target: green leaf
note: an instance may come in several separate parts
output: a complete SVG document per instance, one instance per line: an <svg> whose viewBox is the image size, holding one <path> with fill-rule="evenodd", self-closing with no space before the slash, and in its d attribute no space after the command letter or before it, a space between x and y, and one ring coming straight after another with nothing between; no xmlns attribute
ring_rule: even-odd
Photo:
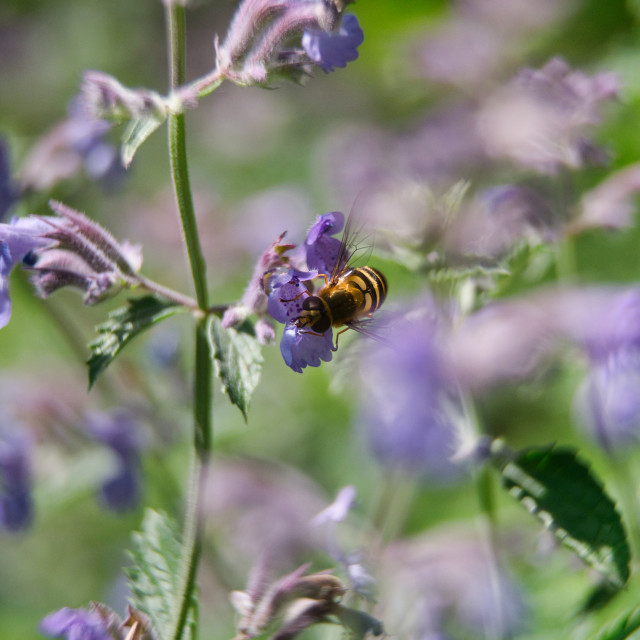
<svg viewBox="0 0 640 640"><path fill-rule="evenodd" d="M614 503L605 492L602 484L589 467L578 459L575 449L549 446L527 449L517 454L514 459L497 460L501 470L505 488L547 527L561 541L592 567L602 573L615 588L622 588L629 576L630 551L623 525Z"/></svg>
<svg viewBox="0 0 640 640"><path fill-rule="evenodd" d="M623 640L630 637L636 630L640 629L640 608L636 608L622 616L612 624L596 635L592 637L592 640Z"/></svg>
<svg viewBox="0 0 640 640"><path fill-rule="evenodd" d="M121 160L124 167L128 169L138 149L146 140L166 119L166 115L158 112L152 112L140 117L132 119L128 124L123 134L121 152Z"/></svg>
<svg viewBox="0 0 640 640"><path fill-rule="evenodd" d="M222 327L219 318L212 317L210 328L210 337L217 374L221 379L224 391L228 394L230 399L242 412L246 421L248 408L251 396L259 381L263 361L260 346L252 330L251 326L246 323L237 330L233 328L226 329Z"/></svg>
<svg viewBox="0 0 640 640"><path fill-rule="evenodd" d="M147 508L142 525L142 530L132 535L133 548L131 554L133 565L126 570L132 593L134 606L149 616L157 636L162 640L170 638L177 613L175 609L181 566L181 554L182 548L175 524L166 514ZM193 638L196 621L197 602L194 596L183 638Z"/></svg>
<svg viewBox="0 0 640 640"><path fill-rule="evenodd" d="M93 386L99 374L101 374L125 346L137 335L163 319L185 309L175 303L160 299L153 296L145 296L141 298L129 300L127 306L112 311L109 315L107 321L95 327L99 336L88 345L92 353L87 362L89 369L89 389Z"/></svg>

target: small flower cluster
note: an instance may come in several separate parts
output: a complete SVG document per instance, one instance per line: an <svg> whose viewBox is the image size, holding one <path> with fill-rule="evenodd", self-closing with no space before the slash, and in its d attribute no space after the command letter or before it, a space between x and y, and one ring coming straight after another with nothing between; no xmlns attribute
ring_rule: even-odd
<svg viewBox="0 0 640 640"><path fill-rule="evenodd" d="M280 344L280 349L286 364L296 372L301 372L307 366L319 366L322 361L331 361L334 348L331 327L321 335L300 327L295 322L301 313L304 296L308 295L311 282L320 275L327 276L332 273L339 253L340 241L333 236L344 227L344 215L339 212L332 212L318 216L308 233L305 241L294 260L298 267L293 266L274 274L269 274L265 282L265 289L268 293L267 309L270 316L277 321L286 324Z"/></svg>
<svg viewBox="0 0 640 640"><path fill-rule="evenodd" d="M133 284L133 280L142 263L140 248L127 242L119 243L105 229L82 214L60 203L52 201L50 205L56 216L31 216L13 219L10 224L0 224L0 328L8 323L11 313L11 303L8 290L9 275L14 266L20 262L32 273L32 281L39 295L45 298L62 287L71 286L82 290L85 304L95 304L116 291L121 284Z"/></svg>
<svg viewBox="0 0 640 640"><path fill-rule="evenodd" d="M308 565L304 565L270 585L264 585L246 592L236 591L231 594L232 603L241 616L237 629L236 640L248 640L262 635L273 629L274 623L278 623L277 630L268 636L272 640L283 640L296 637L306 629L318 623L337 622L360 637L369 632L376 636L383 634L383 628L379 621L363 612L345 607L340 601L346 590L340 580L326 572L322 572L305 575Z"/></svg>
<svg viewBox="0 0 640 640"><path fill-rule="evenodd" d="M65 638L65 640L155 640L148 618L139 611L129 608L127 617L124 621L115 613L103 604L93 602L89 609L73 609L66 607L45 617L40 624L40 631L45 635L52 638Z"/></svg>
<svg viewBox="0 0 640 640"><path fill-rule="evenodd" d="M273 75L284 75L296 80L308 74L312 64L318 65L327 73L337 67L341 68L358 57L358 48L365 38L356 17L351 14L342 16L342 4L325 0L245 0L237 10L223 43L216 43L217 70L222 76L240 85L267 84ZM297 39L300 43L299 47L289 44Z"/></svg>

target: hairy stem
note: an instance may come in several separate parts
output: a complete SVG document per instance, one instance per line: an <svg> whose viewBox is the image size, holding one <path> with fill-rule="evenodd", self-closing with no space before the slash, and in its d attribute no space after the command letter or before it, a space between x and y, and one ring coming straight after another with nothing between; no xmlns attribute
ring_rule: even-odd
<svg viewBox="0 0 640 640"><path fill-rule="evenodd" d="M208 334L208 321L206 315L209 305L205 263L202 253L189 178L186 149L185 114L169 115L169 145L171 170L180 217L196 295L197 306L203 313L195 328L195 357L193 409L194 413L194 453L187 499L182 541L183 549L181 568L174 609L174 623L171 636L172 640L182 640L192 603L202 543L202 509L203 495L211 450L212 432L212 381L213 371ZM185 13L184 6L168 3L165 8L169 49L170 87L173 91L184 82L185 54Z"/></svg>

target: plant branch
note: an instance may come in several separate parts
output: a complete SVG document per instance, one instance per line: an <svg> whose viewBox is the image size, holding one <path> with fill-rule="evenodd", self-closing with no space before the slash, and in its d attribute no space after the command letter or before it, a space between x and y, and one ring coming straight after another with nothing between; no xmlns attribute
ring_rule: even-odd
<svg viewBox="0 0 640 640"><path fill-rule="evenodd" d="M213 369L211 348L208 336L209 321L206 315L209 308L209 302L205 263L202 253L189 178L186 149L185 115L181 113L169 115L169 147L172 178L196 295L197 308L203 312L195 327L195 357L193 409L194 413L194 452L187 498L182 540L182 559L174 610L174 623L171 635L172 640L182 640L192 604L202 544L203 511L202 506L212 442ZM185 6L169 3L165 7L169 53L170 88L173 92L184 82L185 56Z"/></svg>

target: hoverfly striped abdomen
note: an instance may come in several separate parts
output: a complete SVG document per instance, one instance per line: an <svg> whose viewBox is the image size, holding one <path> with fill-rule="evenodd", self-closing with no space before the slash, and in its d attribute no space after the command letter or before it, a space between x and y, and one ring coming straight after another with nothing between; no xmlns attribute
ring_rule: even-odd
<svg viewBox="0 0 640 640"><path fill-rule="evenodd" d="M350 270L339 277L335 283L330 282L315 295L310 296L304 300L302 305L303 311L295 322L300 328L307 327L312 331L318 333L323 333L333 326L338 327L356 321L363 316L372 314L380 307L386 297L387 289L387 283L383 274L372 267L366 266Z"/></svg>

